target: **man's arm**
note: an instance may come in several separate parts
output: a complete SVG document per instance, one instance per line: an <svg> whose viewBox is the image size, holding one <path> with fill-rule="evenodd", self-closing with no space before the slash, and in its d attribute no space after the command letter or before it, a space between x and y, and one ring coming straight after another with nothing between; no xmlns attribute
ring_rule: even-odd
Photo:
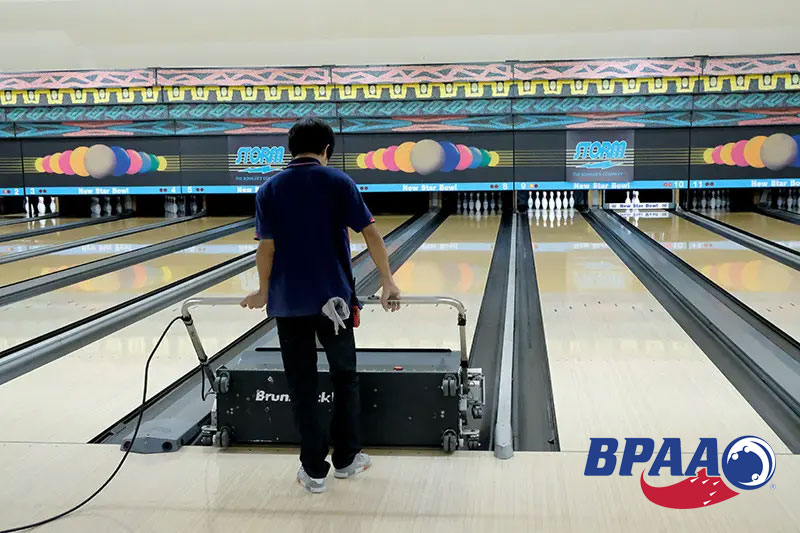
<svg viewBox="0 0 800 533"><path fill-rule="evenodd" d="M275 249L274 240L270 239L259 240L256 256L256 262L259 281L259 289L248 295L240 304L242 307L246 307L252 309L259 309L265 306L267 302L268 296L269 281L272 269Z"/></svg>
<svg viewBox="0 0 800 533"><path fill-rule="evenodd" d="M384 309L394 311L399 310L399 303L390 301L399 298L400 292L394 281L390 268L388 257L384 242L374 223L365 227L362 233L365 239L368 251L376 266L380 274L382 286L381 301Z"/></svg>

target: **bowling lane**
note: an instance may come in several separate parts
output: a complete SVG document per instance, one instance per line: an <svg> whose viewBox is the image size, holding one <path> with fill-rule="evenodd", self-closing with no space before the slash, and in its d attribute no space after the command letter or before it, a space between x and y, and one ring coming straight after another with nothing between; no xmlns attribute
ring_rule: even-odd
<svg viewBox="0 0 800 533"><path fill-rule="evenodd" d="M0 235L4 235L9 234L39 229L47 227L53 227L69 223L82 221L88 219L74 218L62 218L58 218L44 219L36 221L30 221L17 224L13 224L5 226L0 226Z"/></svg>
<svg viewBox="0 0 800 533"><path fill-rule="evenodd" d="M471 345L492 257L501 216L488 216L478 220L469 216L451 215L396 272L395 279L403 295L442 295L458 298L467 308L467 344ZM377 306L367 306L362 313L361 326L356 329L356 343L363 348L459 348L455 309L443 306L436 307L430 306L404 307L396 313L387 313Z"/></svg>
<svg viewBox="0 0 800 533"><path fill-rule="evenodd" d="M140 218L127 218L120 220L78 228L69 229L46 234L33 236L0 243L0 254L22 252L39 248L46 246L55 245L101 235L157 222L164 220L163 218Z"/></svg>
<svg viewBox="0 0 800 533"><path fill-rule="evenodd" d="M657 440L666 437L679 437L692 444L700 437L717 437L727 442L741 435L761 435L783 453L789 450L733 386L582 217L578 214L573 222L554 228L531 225L534 255L553 390L557 423L562 451L587 451L591 437L617 437L646 436Z"/></svg>
<svg viewBox="0 0 800 533"><path fill-rule="evenodd" d="M781 220L754 212L711 212L710 216L720 221L789 248L800 251L800 226Z"/></svg>
<svg viewBox="0 0 800 533"><path fill-rule="evenodd" d="M141 388L144 364L158 337L171 318L178 316L180 305L173 305L49 364L0 386L0 405L14 405L15 409L0 409L0 437L0 441L86 442L134 408L141 400ZM214 308L200 307L191 311L207 353L215 353L264 318L263 311L253 311L232 306ZM149 392L153 395L197 365L193 349L182 324L178 322L166 337L151 366ZM257 288L258 281L256 269L254 268L203 291L199 296L240 297ZM384 235L404 221L407 217L376 217L377 226ZM252 246L252 229L240 241L247 243L239 247Z"/></svg>
<svg viewBox="0 0 800 533"><path fill-rule="evenodd" d="M669 218L658 218L640 219L639 228L719 286L731 293L738 299L794 338L800 341L800 272L705 229L677 216L670 214Z"/></svg>
<svg viewBox="0 0 800 533"><path fill-rule="evenodd" d="M0 265L0 285L7 285L35 277L63 270L93 261L202 231L234 222L242 219L231 217L205 217L184 222L83 246L72 248L49 254ZM105 224L61 232L57 233L69 234L76 230L81 233L74 238L84 238L94 232L84 230L117 224L117 221ZM146 223L151 223L161 219L141 219ZM108 228L108 232L124 229L124 225L115 229ZM97 231L95 235L105 233L105 231ZM61 240L70 240L61 235Z"/></svg>

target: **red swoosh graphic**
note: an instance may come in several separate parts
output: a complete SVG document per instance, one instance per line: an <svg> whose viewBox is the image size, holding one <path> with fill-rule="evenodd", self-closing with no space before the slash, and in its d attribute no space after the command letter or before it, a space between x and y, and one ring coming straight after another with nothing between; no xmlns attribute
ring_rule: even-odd
<svg viewBox="0 0 800 533"><path fill-rule="evenodd" d="M698 471L696 476L687 478L675 484L662 487L651 486L644 479L644 470L641 475L640 484L644 495L653 503L664 507L676 509L687 509L705 507L727 500L739 494L726 486L720 477L708 477L705 468Z"/></svg>

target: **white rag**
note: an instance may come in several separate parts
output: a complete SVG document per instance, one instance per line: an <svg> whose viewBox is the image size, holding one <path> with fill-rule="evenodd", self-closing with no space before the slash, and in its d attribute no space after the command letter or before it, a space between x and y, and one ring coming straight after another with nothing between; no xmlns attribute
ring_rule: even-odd
<svg viewBox="0 0 800 533"><path fill-rule="evenodd" d="M349 307L342 297L333 297L324 304L322 308L322 313L332 321L334 325L335 334L338 335L338 330L340 327L344 329L345 325L344 321L350 317L350 311Z"/></svg>

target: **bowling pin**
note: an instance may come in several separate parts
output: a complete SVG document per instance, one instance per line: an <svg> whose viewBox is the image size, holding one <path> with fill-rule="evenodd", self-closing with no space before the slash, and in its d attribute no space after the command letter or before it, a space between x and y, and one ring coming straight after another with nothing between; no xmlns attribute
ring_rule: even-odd
<svg viewBox="0 0 800 533"><path fill-rule="evenodd" d="M551 211L555 209L555 202L554 198L553 193L554 192L550 191L548 197L549 195L548 202L548 207ZM551 221L551 228L552 226L552 219Z"/></svg>
<svg viewBox="0 0 800 533"><path fill-rule="evenodd" d="M794 191L790 191L787 201L787 210L791 211L793 210L794 202L794 196L793 198Z"/></svg>
<svg viewBox="0 0 800 533"><path fill-rule="evenodd" d="M556 196L556 209L560 210L562 208L561 191L557 191Z"/></svg>
<svg viewBox="0 0 800 533"><path fill-rule="evenodd" d="M625 205L629 205L631 204L630 191L626 191Z"/></svg>
<svg viewBox="0 0 800 533"><path fill-rule="evenodd" d="M498 211L502 212L503 208L503 195L501 192L498 197Z"/></svg>
<svg viewBox="0 0 800 533"><path fill-rule="evenodd" d="M196 200L196 196L192 195L194 196L191 196L190 207L192 216L198 212L198 205ZM463 204L465 207L465 202Z"/></svg>
<svg viewBox="0 0 800 533"><path fill-rule="evenodd" d="M706 190L703 190L700 205L701 203L701 209L705 209L707 205Z"/></svg>
<svg viewBox="0 0 800 533"><path fill-rule="evenodd" d="M29 201L27 196L25 196L24 199L24 205L25 215L26 219L31 217L30 210L30 206Z"/></svg>
<svg viewBox="0 0 800 533"><path fill-rule="evenodd" d="M575 191L570 191L570 195L568 204L570 209L573 209L575 205L574 192Z"/></svg>
<svg viewBox="0 0 800 533"><path fill-rule="evenodd" d="M475 203L473 197L473 193L469 193L469 200L468 205L469 211L473 211L475 206Z"/></svg>
<svg viewBox="0 0 800 533"><path fill-rule="evenodd" d="M717 196L717 191L712 191L710 202L710 209L715 210L717 206L717 199L716 194Z"/></svg>
<svg viewBox="0 0 800 533"><path fill-rule="evenodd" d="M692 196L691 205L691 209L697 209L698 202L697 201L697 196L696 192L694 192L690 195Z"/></svg>
<svg viewBox="0 0 800 533"><path fill-rule="evenodd" d="M90 209L91 217L95 218L101 216L101 210L100 201L98 197L92 197L91 202Z"/></svg>
<svg viewBox="0 0 800 533"><path fill-rule="evenodd" d="M44 197L40 196L38 197L37 210L38 216L42 216L46 214L46 207L44 199Z"/></svg>
<svg viewBox="0 0 800 533"><path fill-rule="evenodd" d="M528 203L529 208L535 207L537 210L541 208L540 191L536 190L536 196L535 201L532 200L531 195L532 194L529 190Z"/></svg>
<svg viewBox="0 0 800 533"><path fill-rule="evenodd" d="M785 201L785 190L783 189L778 189L777 201L777 205L776 203L778 209L782 209Z"/></svg>
<svg viewBox="0 0 800 533"><path fill-rule="evenodd" d="M639 191L635 191L634 190L632 203L633 203L635 209L637 209L640 204L639 195Z"/></svg>
<svg viewBox="0 0 800 533"><path fill-rule="evenodd" d="M496 200L496 192L492 192L490 207L490 210L494 212L496 211L496 205L497 207Z"/></svg>
<svg viewBox="0 0 800 533"><path fill-rule="evenodd" d="M56 203L55 197L52 197L51 196L49 205L50 213L55 213L57 208Z"/></svg>

